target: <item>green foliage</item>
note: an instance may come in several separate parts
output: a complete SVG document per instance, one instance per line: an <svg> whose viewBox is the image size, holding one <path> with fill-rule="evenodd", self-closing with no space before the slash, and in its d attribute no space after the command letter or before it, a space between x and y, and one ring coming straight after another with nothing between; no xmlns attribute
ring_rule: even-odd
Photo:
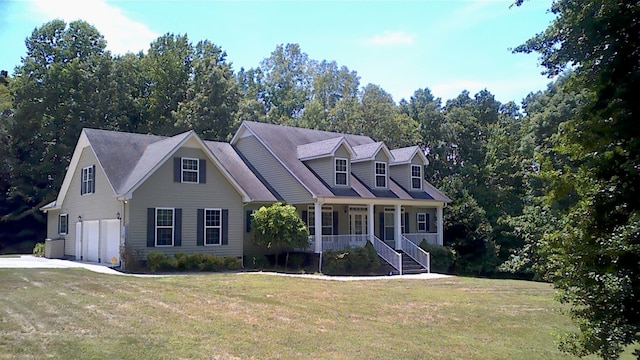
<svg viewBox="0 0 640 360"><path fill-rule="evenodd" d="M433 272L442 272L446 273L450 271L454 263L455 259L455 254L453 250L447 246L443 246L434 244L429 244L424 238L418 247L422 248L422 249L430 254L430 270Z"/></svg>
<svg viewBox="0 0 640 360"><path fill-rule="evenodd" d="M453 271L462 274L488 275L492 274L499 263L496 245L492 236L492 228L487 218L484 210L466 188L461 179L454 177L449 177L443 183L442 190L455 200L447 209L447 215L444 222L444 228L445 244L453 249L456 255Z"/></svg>
<svg viewBox="0 0 640 360"><path fill-rule="evenodd" d="M252 269L261 270L271 267L271 264L266 256L262 255L250 255L245 257L245 267Z"/></svg>
<svg viewBox="0 0 640 360"><path fill-rule="evenodd" d="M179 252L172 256L160 251L152 251L147 256L147 267L152 272L187 271L191 272L196 271L216 272L223 271L236 270L240 269L242 265L240 259L233 257L220 257L213 254L207 254L199 253L187 254Z"/></svg>
<svg viewBox="0 0 640 360"><path fill-rule="evenodd" d="M554 136L553 152L542 157L541 177L546 180L543 202L552 208L560 204L560 209L549 233L542 238L537 252L546 259L547 276L561 292L560 300L571 305L571 314L580 331L567 337L562 348L580 356L594 354L607 359L617 358L624 347L640 341L640 247L640 193L637 186L640 182L640 127L637 122L640 115L640 53L637 46L640 41L640 1L585 0L581 1L558 0L552 3L551 12L557 16L554 22L544 31L517 48L516 52L537 52L548 76L556 76L569 67L573 69L570 80L563 84L563 92L585 94L583 106L559 126ZM557 166L554 153L564 160L561 167ZM640 350L634 353L640 359Z"/></svg>
<svg viewBox="0 0 640 360"><path fill-rule="evenodd" d="M37 257L44 257L45 255L45 243L41 242L37 243L36 243L33 249L33 255Z"/></svg>
<svg viewBox="0 0 640 360"><path fill-rule="evenodd" d="M160 251L153 251L147 254L147 262L146 260L147 267L151 272L170 271L176 269L177 267L176 259L165 253Z"/></svg>
<svg viewBox="0 0 640 360"><path fill-rule="evenodd" d="M281 250L286 250L288 260L288 251L295 249L306 249L309 245L309 234L306 226L299 216L295 207L277 202L268 207L262 207L252 215L251 224L254 244L265 247L268 249L276 249L276 265L277 263L277 253Z"/></svg>
<svg viewBox="0 0 640 360"><path fill-rule="evenodd" d="M325 251L323 254L322 273L329 275L368 275L376 273L380 267L380 260L373 246L369 241L365 247L359 247Z"/></svg>
<svg viewBox="0 0 640 360"><path fill-rule="evenodd" d="M140 250L135 250L128 245L120 246L120 259L124 267L124 269L130 272L140 272L143 268L143 255Z"/></svg>
<svg viewBox="0 0 640 360"><path fill-rule="evenodd" d="M289 255L288 264L288 266L293 269L299 269L304 265L306 258L305 254L301 253L293 253Z"/></svg>

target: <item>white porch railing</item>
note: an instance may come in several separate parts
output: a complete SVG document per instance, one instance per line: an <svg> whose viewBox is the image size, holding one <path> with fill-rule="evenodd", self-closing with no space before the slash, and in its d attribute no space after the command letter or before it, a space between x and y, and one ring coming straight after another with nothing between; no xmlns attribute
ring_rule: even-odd
<svg viewBox="0 0 640 360"><path fill-rule="evenodd" d="M403 272L402 267L402 255L396 251L374 235L371 235L370 238L377 253L381 257L388 263L398 271L401 276Z"/></svg>
<svg viewBox="0 0 640 360"><path fill-rule="evenodd" d="M402 250L410 257L426 269L429 274L430 272L430 254L415 244L403 235L401 238L402 244Z"/></svg>
<svg viewBox="0 0 640 360"><path fill-rule="evenodd" d="M356 235L354 234L349 234L345 235L322 235L322 251L329 250L338 250L350 247L361 247L365 246L369 238L369 235L363 234ZM306 249L313 251L315 248L315 236L310 234L309 239L309 247Z"/></svg>
<svg viewBox="0 0 640 360"><path fill-rule="evenodd" d="M438 234L436 233L407 233L405 234L401 234L405 237L411 242L414 244L419 246L423 240L425 240L430 244L437 245L438 243Z"/></svg>
<svg viewBox="0 0 640 360"><path fill-rule="evenodd" d="M356 234L350 234L346 235L322 235L322 250L338 250L350 247L361 247L365 246L368 239L368 235L364 234L354 235Z"/></svg>

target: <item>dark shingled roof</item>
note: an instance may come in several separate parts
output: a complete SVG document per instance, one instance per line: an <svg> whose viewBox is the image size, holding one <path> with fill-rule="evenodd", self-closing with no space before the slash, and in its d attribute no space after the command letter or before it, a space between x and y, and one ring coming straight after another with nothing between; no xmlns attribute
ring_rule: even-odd
<svg viewBox="0 0 640 360"><path fill-rule="evenodd" d="M390 178L388 189L371 189L362 181L350 173L350 190L331 187L303 162L300 155L311 157L315 155L323 155L339 142L341 138L345 139L356 155L354 159L370 158L383 144L375 141L368 136L346 134L256 122L244 121L243 125L253 132L315 196L349 196L367 198L396 198L408 200L415 199L433 200L451 202L449 198L426 181L424 183L424 192L408 192ZM397 153L400 160L392 158L390 162L408 161L418 146L414 146L389 151L394 158Z"/></svg>
<svg viewBox="0 0 640 360"><path fill-rule="evenodd" d="M84 132L88 139L95 154L116 194L122 194L125 183L130 176L148 146L159 141L167 138L159 136L91 129L84 128Z"/></svg>
<svg viewBox="0 0 640 360"><path fill-rule="evenodd" d="M241 187L242 187L252 200L262 202L274 202L282 199L280 196L276 197L270 190L268 184L264 183L262 178L259 178L247 165L232 146L228 143L208 141L204 141L206 145L223 166Z"/></svg>
<svg viewBox="0 0 640 360"><path fill-rule="evenodd" d="M124 195L135 186L179 144L193 132L187 132L170 137L120 132L92 129L84 129L85 134L116 195ZM205 144L213 154L218 161L252 200L269 202L278 200L248 167L229 143L205 142Z"/></svg>
<svg viewBox="0 0 640 360"><path fill-rule="evenodd" d="M343 137L351 147L374 142L371 138L364 136L343 134L331 132L255 122L251 122L245 121L243 124L260 138L265 144L304 185L316 196L325 196L330 197L334 195L330 188L325 185L298 157L297 150L299 145L304 145L321 141Z"/></svg>

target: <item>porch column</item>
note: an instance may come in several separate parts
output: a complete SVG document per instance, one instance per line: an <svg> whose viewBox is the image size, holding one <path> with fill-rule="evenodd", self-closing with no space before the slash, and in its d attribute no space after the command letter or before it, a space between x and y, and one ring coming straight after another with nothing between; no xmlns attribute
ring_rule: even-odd
<svg viewBox="0 0 640 360"><path fill-rule="evenodd" d="M437 207L436 221L437 241L438 246L439 245L443 245L443 206L441 205Z"/></svg>
<svg viewBox="0 0 640 360"><path fill-rule="evenodd" d="M375 232L374 221L375 217L374 216L374 205L369 203L368 208L368 219L367 224L369 237L373 245L373 236L375 236Z"/></svg>
<svg viewBox="0 0 640 360"><path fill-rule="evenodd" d="M394 214L395 214L394 228L395 236L394 235L395 243L395 249L398 250L402 250L402 244L401 240L402 232L402 220L401 205L397 204L396 206L395 204L395 210Z"/></svg>
<svg viewBox="0 0 640 360"><path fill-rule="evenodd" d="M314 205L314 228L315 236L314 234L315 242L315 253L322 253L322 204L317 202Z"/></svg>

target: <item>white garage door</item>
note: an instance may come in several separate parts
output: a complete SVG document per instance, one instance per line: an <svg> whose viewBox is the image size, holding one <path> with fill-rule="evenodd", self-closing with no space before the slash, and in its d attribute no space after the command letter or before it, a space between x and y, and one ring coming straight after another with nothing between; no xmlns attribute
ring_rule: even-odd
<svg viewBox="0 0 640 360"><path fill-rule="evenodd" d="M103 263L115 265L119 263L120 239L119 228L120 230L120 220L115 219L111 220L102 220L100 226L101 231L100 236L101 253L100 260Z"/></svg>
<svg viewBox="0 0 640 360"><path fill-rule="evenodd" d="M99 262L99 250L100 220L94 220L92 221L84 221L82 224L82 245L83 261Z"/></svg>

